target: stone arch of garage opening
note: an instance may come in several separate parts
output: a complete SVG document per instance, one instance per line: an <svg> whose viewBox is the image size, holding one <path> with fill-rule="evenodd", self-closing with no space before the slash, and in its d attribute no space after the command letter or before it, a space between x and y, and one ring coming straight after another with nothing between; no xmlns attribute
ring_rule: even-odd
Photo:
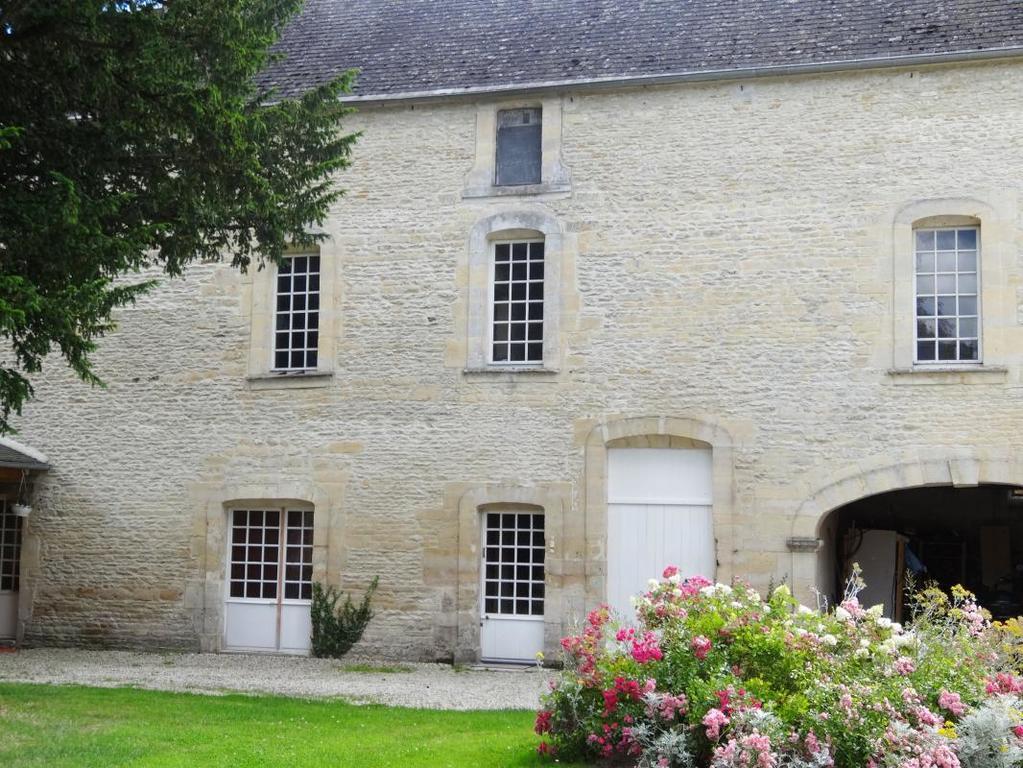
<svg viewBox="0 0 1023 768"><path fill-rule="evenodd" d="M837 598L853 563L859 563L869 586L862 596L864 603L884 603L887 614L899 620L905 608L906 572L918 583L934 581L946 589L958 582L975 592L996 616L1015 615L1023 611L1023 570L1016 571L1015 563L1023 561L1023 464L1012 458L960 454L950 458L935 455L881 467L838 479L824 486L806 502L794 518L790 542L817 539L815 586L829 601Z"/></svg>

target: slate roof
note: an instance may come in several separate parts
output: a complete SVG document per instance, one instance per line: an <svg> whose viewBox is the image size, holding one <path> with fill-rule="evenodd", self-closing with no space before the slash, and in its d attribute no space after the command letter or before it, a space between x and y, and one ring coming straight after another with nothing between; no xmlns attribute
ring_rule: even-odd
<svg viewBox="0 0 1023 768"><path fill-rule="evenodd" d="M0 467L30 470L48 470L50 466L42 455L6 438L0 438Z"/></svg>
<svg viewBox="0 0 1023 768"><path fill-rule="evenodd" d="M277 48L288 57L265 73L264 82L276 86L282 95L294 95L352 66L361 70L356 96L385 97L411 93L510 89L540 84L722 72L767 67L827 66L845 62L995 50L1023 45L1023 3L1019 0L306 0L306 8L287 28Z"/></svg>

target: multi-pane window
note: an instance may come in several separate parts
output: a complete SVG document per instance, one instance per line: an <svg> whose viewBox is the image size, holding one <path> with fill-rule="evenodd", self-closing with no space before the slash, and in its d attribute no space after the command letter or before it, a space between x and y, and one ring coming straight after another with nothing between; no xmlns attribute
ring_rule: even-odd
<svg viewBox="0 0 1023 768"><path fill-rule="evenodd" d="M517 363L538 364L543 362L544 300L544 241L524 241L520 242L499 242L494 244L493 280L492 285L493 295L491 319L491 358L493 363Z"/></svg>
<svg viewBox="0 0 1023 768"><path fill-rule="evenodd" d="M267 599L276 600L281 593L285 599L311 599L313 527L313 510L233 510L232 523L229 592L231 598Z"/></svg>
<svg viewBox="0 0 1023 768"><path fill-rule="evenodd" d="M19 570L22 518L15 515L10 511L7 505L4 501L0 511L0 592L8 592L19 591Z"/></svg>
<svg viewBox="0 0 1023 768"><path fill-rule="evenodd" d="M320 257L314 254L286 257L278 269L276 284L275 327L273 355L273 369L279 371L316 370L318 359L320 292Z"/></svg>
<svg viewBox="0 0 1023 768"><path fill-rule="evenodd" d="M541 184L542 162L542 113L540 108L527 108L525 109L503 110L497 112L496 185Z"/></svg>
<svg viewBox="0 0 1023 768"><path fill-rule="evenodd" d="M285 552L284 599L311 599L313 535L313 510L287 510L285 538L286 543Z"/></svg>
<svg viewBox="0 0 1023 768"><path fill-rule="evenodd" d="M979 230L975 227L919 229L915 231L916 361L920 363L943 362L978 362L980 357L979 259Z"/></svg>
<svg viewBox="0 0 1023 768"><path fill-rule="evenodd" d="M485 614L512 616L544 616L544 565L545 555L544 514L501 512L487 512L485 516L483 577Z"/></svg>

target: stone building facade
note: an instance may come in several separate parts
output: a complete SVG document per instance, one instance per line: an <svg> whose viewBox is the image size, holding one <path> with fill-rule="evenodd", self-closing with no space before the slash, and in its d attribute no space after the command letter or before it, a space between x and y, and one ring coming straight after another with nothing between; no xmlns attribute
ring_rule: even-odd
<svg viewBox="0 0 1023 768"><path fill-rule="evenodd" d="M275 270L239 273L225 264L197 265L123 312L95 358L107 389L89 389L55 362L36 383L38 396L18 423L19 440L45 453L51 468L38 476L22 543L18 638L27 644L226 649L233 513L239 510L312 510L312 578L359 591L378 575L377 613L362 644L384 657L475 660L481 656L487 514L540 515L543 519L543 647L551 651L564 631L608 595L610 476L615 448L710 454L701 506L709 507L715 579L740 577L761 588L787 579L807 601L815 585L834 588L835 575L823 552L830 512L866 496L921 486L1023 485L1023 163L1018 125L1023 111L1023 62L1007 56L962 60L644 83L554 85L504 93L361 95L346 128L362 131L353 166L338 179L347 192L322 229L318 360L299 375L274 372ZM916 234L927 230L979 232L979 352L976 360L922 361L916 355ZM491 362L495 242L544 243L543 361L516 365ZM542 113L542 177L538 184L510 189L493 185L497 114L522 108Z"/></svg>

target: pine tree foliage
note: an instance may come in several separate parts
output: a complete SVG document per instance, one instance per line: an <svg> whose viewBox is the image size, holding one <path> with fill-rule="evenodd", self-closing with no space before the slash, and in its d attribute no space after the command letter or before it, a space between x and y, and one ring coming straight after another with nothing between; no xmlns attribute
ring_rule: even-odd
<svg viewBox="0 0 1023 768"><path fill-rule="evenodd" d="M342 132L339 120L348 112L339 97L352 88L354 72L348 72L294 99L280 99L260 85L260 76L274 60L270 48L304 0L1 0L0 5L0 350L0 432L10 430L9 419L32 394L31 378L49 352L58 352L83 381L102 383L90 360L97 339L112 328L112 310L131 303L153 285L137 273L155 268L176 276L192 261L228 258L239 268L279 260L288 244L310 246L318 237L312 233L341 193L334 176L348 164L355 135Z"/></svg>

